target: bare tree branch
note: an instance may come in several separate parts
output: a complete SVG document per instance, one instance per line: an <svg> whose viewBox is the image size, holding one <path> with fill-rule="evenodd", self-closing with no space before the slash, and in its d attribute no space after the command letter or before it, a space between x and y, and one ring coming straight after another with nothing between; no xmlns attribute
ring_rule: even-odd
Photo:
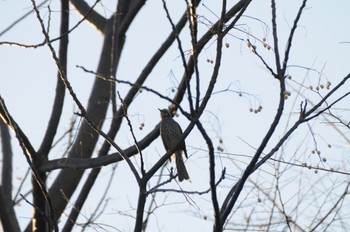
<svg viewBox="0 0 350 232"><path fill-rule="evenodd" d="M39 157L27 138L17 124L13 119L9 113L6 106L4 101L0 95L0 117L7 125L13 129L15 133L21 148L24 154L28 164L31 169L33 177L33 181L38 187L43 196L48 203L49 207L49 215L48 220L49 228L58 231L57 225L54 220L54 213L51 200L47 191L46 190L45 183L42 181L40 173L39 174L36 168L36 165L41 162L40 157ZM40 218L37 218L37 222L39 226L43 226L46 231L46 225L47 221L46 217L42 217L42 212L46 212L46 208L43 210L42 208L41 211Z"/></svg>
<svg viewBox="0 0 350 232"><path fill-rule="evenodd" d="M87 1L77 0L69 0L78 11L79 13L85 17L85 15L89 15L86 18L99 32L103 34L104 32L104 28L106 25L106 19L94 10L93 11L93 7L91 7L85 2ZM100 0L96 0L95 5L99 2L100 2Z"/></svg>
<svg viewBox="0 0 350 232"><path fill-rule="evenodd" d="M350 172L345 165L335 160L337 155L343 155L350 123L346 119L350 111L345 109L350 93L346 88L350 73L330 89L331 81L340 76L313 67L307 68L305 64L289 65L296 47L294 42L308 0L300 0L287 34L278 14L285 5L277 6L278 1L272 0L261 9L251 8L252 0L241 0L234 2L221 1L222 8L209 4L199 8L201 0L184 0L182 16L165 0L153 6L142 0L123 0L107 5L101 1L71 1L83 18L69 30L68 2L63 0L59 15L51 3L45 8L38 8L35 0L31 0L41 29L42 43L35 45L26 45L15 42L0 42L0 45L17 45L25 49L47 45L50 53L49 59L55 63L57 71L56 93L47 127L37 152L7 109L4 100L0 97L0 118L5 125L0 125L2 146L7 144L1 165L3 175L0 188L1 222L6 231L12 230L26 219L16 218L21 207L32 208L35 213L25 231L75 230L111 230L122 231L126 227L138 232L149 230L164 230L170 223L158 219L159 213L177 210L205 221L199 225L217 232L225 230L295 230L299 231L340 228L348 231L350 224L346 220L347 211L342 211L347 202L348 185L344 193L343 184ZM191 182L177 182L176 175L167 163L173 151L158 155L159 124L150 115L155 102L147 102L147 110L135 115L129 111L139 110L140 97L151 97L168 104L168 108L173 112L178 110L188 121L181 139L187 139L188 164L194 168ZM84 22L89 21L103 36L103 44L97 69L93 71L80 65L68 65L68 36L78 40L78 32L69 34ZM129 56L135 47L125 52L124 47L136 35L140 42L144 42L139 30L128 30L131 25L152 32L165 24L148 24L143 13L162 15L163 6L163 16L168 18L170 32L156 51L150 54L147 44L137 51L137 55L152 55L138 75L127 65L135 61ZM14 169L11 156L6 155L11 148L9 129L14 130L32 175L32 185L27 189L28 179ZM67 67L83 69L83 76L95 79L85 107L67 77ZM164 85L155 85L153 72L164 71L163 62L175 53L181 59L171 71L170 80L180 79L171 93L162 94ZM61 117L66 89L74 105L75 117L80 122L66 130L67 123L61 122L65 117ZM262 68L275 82L259 82L262 86L255 86L255 78L248 82L242 72ZM260 114L265 97L277 99L275 113L268 106L263 118L240 119L251 112ZM329 125L344 137L345 141L339 141L323 134ZM110 210L117 212L117 218L126 217L126 224L104 220L111 217ZM245 114L233 95L237 95L251 108ZM57 26L59 16L61 20L60 36L51 40L50 35ZM126 195L129 203L116 209L111 205ZM90 198L98 183L103 192L97 201ZM265 134L255 136L255 123L267 127ZM231 136L237 136L248 147L237 147ZM102 169L112 170L108 181L100 175ZM291 67L307 70L301 82L298 70L286 70ZM131 145L125 146L125 138L118 139L129 133L132 138ZM120 173L117 163L122 161L127 167L127 172ZM136 181L133 186L126 186L125 179L133 176ZM262 65L247 64L255 54ZM255 95L242 88L259 87ZM270 25L264 23L266 13L270 9ZM265 47L266 51L257 51L256 41ZM60 49L56 55L55 40L60 40ZM140 131L134 130L134 120L140 123ZM49 176L51 187L48 193L45 183ZM287 188L291 182L297 189L289 192ZM159 39L158 33L150 33L151 39ZM307 225L298 224L306 218L311 219ZM129 188L139 193L124 195ZM119 173L124 181L114 182ZM85 214L93 202L94 206L89 215ZM281 37L285 38L285 48L281 48ZM63 130L62 137L57 139L57 132ZM108 16L97 12L101 7ZM292 175L296 172L301 176L297 179ZM10 193L16 191L15 201ZM288 97L294 98L293 102L286 101ZM242 134L250 131L249 138ZM274 87L271 93L266 88ZM118 74L130 76L120 78ZM180 18L176 24L175 15ZM333 123L329 118L336 117ZM57 224L63 220L65 225ZM154 128L149 127L151 120Z"/></svg>
<svg viewBox="0 0 350 232"><path fill-rule="evenodd" d="M56 87L56 93L51 114L51 118L50 118L46 132L40 147L38 151L38 155L43 156L47 159L48 154L51 148L54 138L56 134L58 125L61 117L63 105L65 94L65 86L60 76L60 72L64 72L67 76L67 66L68 44L68 34L66 34L69 28L69 4L66 0L61 0L61 26L60 33L62 37L60 40L59 61L61 63L62 69L58 73Z"/></svg>
<svg viewBox="0 0 350 232"><path fill-rule="evenodd" d="M108 83L96 83L95 87L97 84L99 88L92 91L98 92L91 95L91 104L94 104L93 108L94 114L91 113L91 107L86 111L78 99L66 77L62 67L54 49L51 44L49 36L46 31L41 18L40 13L37 9L33 0L33 9L35 10L42 29L42 31L53 58L57 66L61 78L73 99L78 106L83 115L89 115L91 118L90 123L94 122L99 123L100 117L104 118L107 108L107 104L100 104L97 108L94 103L98 99L108 97L109 91L101 91L102 87L108 89L109 85ZM73 183L64 186L57 186L63 184L58 181L62 178L65 179L69 179L77 183L78 183L83 172L79 170L79 171L66 170L65 172L61 172L55 182L51 187L50 194L54 200L53 202L55 206L55 213L57 220L60 216L66 203L60 195L59 189L63 190L67 196L71 196L76 187ZM83 123L80 132L79 138L76 142L71 151L71 156L78 155L80 156L80 149L86 149L87 149L85 155L89 156L93 150L97 140L97 136L90 136L90 134L94 134L94 130L91 129L90 125ZM107 62L103 64L100 72L106 74L110 71L109 67L111 63L109 60L110 56L106 56ZM109 39L105 47L110 53L110 40ZM84 147L82 148L79 139L84 140ZM106 37L110 39L111 32L107 32ZM67 178L63 177L65 174L69 174ZM27 230L32 226L28 225ZM106 71L104 66L108 67ZM57 191L54 189L58 187ZM84 136L86 140L82 138Z"/></svg>
<svg viewBox="0 0 350 232"><path fill-rule="evenodd" d="M163 7L166 13L168 19L172 27L172 29L176 37L176 38L178 45L178 49L181 57L183 68L184 66L184 74L183 79L187 86L183 85L187 91L190 110L191 114L194 111L191 88L190 83L192 72L192 70L190 73L189 67L186 62L185 53L183 47L182 49L182 44L180 39L179 34L176 30L175 26L172 20L166 4L165 0L162 0L163 4ZM196 60L192 53L189 59L192 61L191 66L193 62L194 67L195 66ZM176 107L174 110L176 111ZM191 69L192 69L192 65L191 67ZM180 92L179 89L178 92Z"/></svg>
<svg viewBox="0 0 350 232"><path fill-rule="evenodd" d="M12 194L13 184L12 180L13 166L13 154L11 144L11 138L8 127L4 122L0 120L0 128L1 148L3 156L2 160L1 181L0 189L1 201L1 205L4 207L1 207L0 214L3 222L4 230L9 231L20 231L19 224L14 210L14 206L12 198Z"/></svg>
<svg viewBox="0 0 350 232"><path fill-rule="evenodd" d="M277 69L276 72L278 74L281 69L281 64L279 48L278 41L277 23L276 7L276 3L275 0L271 0L272 18L272 24L273 38L274 46L273 48L275 52L275 64ZM277 75L276 78L278 78ZM284 71L285 73L285 70Z"/></svg>
<svg viewBox="0 0 350 232"><path fill-rule="evenodd" d="M290 34L288 39L283 62L283 66L282 69L284 73L286 70L289 59L289 55L292 44L293 38L294 38L294 34L297 28L299 20L300 20L303 10L305 9L307 0L303 0L302 4L299 9L299 10L295 19L292 27L290 31Z"/></svg>
<svg viewBox="0 0 350 232"><path fill-rule="evenodd" d="M347 195L349 194L349 189L350 183L348 183L343 193L338 199L334 205L319 221L314 227L309 230L312 231L316 231L321 224L335 211L338 211L337 210L338 205L342 203ZM336 213L338 212L334 212Z"/></svg>
<svg viewBox="0 0 350 232"><path fill-rule="evenodd" d="M31 10L30 10L18 19L16 20L10 25L5 29L4 30L0 32L0 37L9 31L15 26L27 17L32 13L35 11ZM39 7L39 8L49 1L50 0L45 0L37 6Z"/></svg>

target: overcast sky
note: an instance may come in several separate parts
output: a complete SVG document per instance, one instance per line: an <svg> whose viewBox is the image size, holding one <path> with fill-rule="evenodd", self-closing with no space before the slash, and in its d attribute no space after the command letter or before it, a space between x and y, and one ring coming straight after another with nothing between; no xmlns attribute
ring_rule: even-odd
<svg viewBox="0 0 350 232"><path fill-rule="evenodd" d="M272 46L271 1L253 1L235 29L224 39L228 47L223 49L223 63L216 89L202 120L215 144L219 145L219 138L223 139L224 151L237 156L227 160L228 155L218 155L217 175L226 166L229 179L224 181L222 199L227 188L237 181L249 159L238 155L252 155L272 122L278 104L278 82L274 80L262 63L247 46L247 39L257 46L258 51L273 68L273 50L266 50L260 41L264 39ZM349 73L350 59L349 1L309 0L301 18L293 44L288 71L292 79L287 82L291 96L287 102L285 114L281 125L266 149L267 153L297 116L300 102L308 96L310 107L328 92L325 88L318 94L300 86L315 88L330 81L333 86ZM27 135L35 148L39 146L45 131L55 92L57 70L48 48L44 46L34 49L3 45L0 49L0 93L13 117ZM147 62L171 30L160 0L152 0L147 3L127 33L127 39L116 78L132 81L136 79ZM159 213L151 224L155 231L210 231L212 226L211 204L208 196L190 196L190 202L180 193L160 193L165 204L175 204L158 209ZM69 35L68 77L81 102L86 105L95 76L83 72L76 64L95 71L98 64L103 38L90 24L84 22ZM96 222L110 225L125 231L131 231L134 225L132 217L120 215L120 210L135 217L137 194L137 185L125 164L121 162L117 168L108 197L109 201L104 213ZM348 142L324 121L311 122L319 149L328 162L323 167L349 171ZM191 157L186 163L192 182L180 184L185 190L202 191L208 189L207 155L205 143L195 130L186 140L188 152ZM145 85L153 88L163 94L172 97L172 89L181 79L183 70L176 43L154 70ZM136 130L136 136L140 139L155 127L160 118L157 108L167 108L167 102L150 93L143 92L136 97L135 102L128 112L135 128L144 123L144 130ZM34 14L30 15L0 37L0 42L8 41L30 45L42 43L43 39L39 23ZM315 144L306 125L296 133L286 149L286 159L320 165L319 159L310 155ZM277 1L278 27L280 50L284 51L290 28L302 1ZM0 3L0 33L31 9L31 1L13 1L5 0ZM215 22L220 14L220 4L204 0L197 13L202 21L199 34L203 34L211 23ZM200 61L200 72L203 92L214 66L206 61L215 58L215 40L204 49ZM16 192L27 170L28 166L15 138L13 137L15 153L14 193ZM165 151L159 139L144 151L146 158L146 167L150 168ZM67 94L62 121L58 133L60 137L69 127L69 122L77 108ZM54 39L58 34L60 10L59 1L52 1L50 36ZM95 197L101 195L111 175L114 164L104 168L94 190ZM23 201L17 212L22 226L26 225L31 216L31 209ZM168 1L170 12L175 22L183 14L184 3ZM118 144L125 148L133 144L128 128L124 127L117 137ZM98 5L97 10L108 18L114 10L115 1L107 0ZM49 158L60 158L67 145L67 140L57 144ZM97 200L92 195L82 213L87 218L96 206ZM258 183L269 182L269 175L265 176L263 171L251 177ZM71 8L70 28L82 18ZM181 36L186 51L190 49L189 37L186 29ZM180 114L175 120L184 128L190 123ZM47 23L49 15L47 8L41 8L41 14ZM25 194L30 188L29 178L20 193ZM345 99L337 108L349 106L349 99ZM256 109L263 106L262 112L258 114L251 113L250 109ZM117 88L123 96L128 89L121 85ZM245 192L250 200L260 194L253 191L252 196ZM300 188L299 184L291 182L290 189ZM349 89L349 83L337 96ZM184 100L183 108L188 110L188 103ZM50 174L49 184L57 173ZM179 188L175 183L166 188ZM305 152L298 155L296 151L298 146L303 147L297 152ZM266 173L273 173L266 164ZM345 176L340 175L335 177L346 180ZM136 155L134 163L140 162ZM230 6L237 1L228 1ZM331 151L327 144L333 145ZM205 223L204 216L209 218Z"/></svg>

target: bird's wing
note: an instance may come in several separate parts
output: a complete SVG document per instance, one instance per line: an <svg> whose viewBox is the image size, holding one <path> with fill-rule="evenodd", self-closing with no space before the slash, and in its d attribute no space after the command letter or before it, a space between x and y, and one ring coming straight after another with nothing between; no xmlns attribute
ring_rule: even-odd
<svg viewBox="0 0 350 232"><path fill-rule="evenodd" d="M165 143L166 138L164 138L164 136L162 132L162 127L160 127L160 133L164 147L166 150L166 152L168 152L170 148L168 145L168 144ZM171 155L169 158L169 159L171 163Z"/></svg>
<svg viewBox="0 0 350 232"><path fill-rule="evenodd" d="M183 151L185 155L187 159L188 157L186 147L185 140L183 139L180 144L179 147L182 151L183 149ZM183 134L183 132L181 126L177 123L177 125L181 133L181 138Z"/></svg>
<svg viewBox="0 0 350 232"><path fill-rule="evenodd" d="M164 138L164 134L162 132L162 128L160 128L160 133L162 140L164 146L167 152L170 148L169 147L165 142L166 138Z"/></svg>

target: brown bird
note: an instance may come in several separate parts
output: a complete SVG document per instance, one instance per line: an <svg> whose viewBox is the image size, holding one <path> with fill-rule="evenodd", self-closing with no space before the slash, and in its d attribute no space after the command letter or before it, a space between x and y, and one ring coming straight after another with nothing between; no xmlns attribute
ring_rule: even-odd
<svg viewBox="0 0 350 232"><path fill-rule="evenodd" d="M167 109L159 109L161 117L160 129L160 133L166 152L173 148L177 145L176 149L173 155L175 155L175 160L178 174L178 178L180 182L184 180L188 180L189 176L184 163L182 153L183 151L187 159L187 154L185 142L183 139L180 143L182 136L182 130L180 126L172 117L170 113ZM171 157L170 160L171 162Z"/></svg>

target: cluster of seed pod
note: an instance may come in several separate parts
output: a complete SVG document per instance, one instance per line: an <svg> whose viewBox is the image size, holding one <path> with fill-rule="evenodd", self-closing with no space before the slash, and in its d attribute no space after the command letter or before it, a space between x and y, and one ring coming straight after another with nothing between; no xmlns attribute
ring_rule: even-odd
<svg viewBox="0 0 350 232"><path fill-rule="evenodd" d="M272 49L271 48L271 46L270 45L266 43L266 38L261 39L263 40L263 46L268 50Z"/></svg>
<svg viewBox="0 0 350 232"><path fill-rule="evenodd" d="M325 89L324 88L328 90L330 89L331 83L330 81L327 81L326 84L322 84L322 83L315 87L315 90L318 91L321 89ZM311 86L310 84L309 89L312 90L314 89L312 85Z"/></svg>
<svg viewBox="0 0 350 232"><path fill-rule="evenodd" d="M207 60L206 61L211 64L213 64L215 62L211 59L207 58Z"/></svg>
<svg viewBox="0 0 350 232"><path fill-rule="evenodd" d="M248 45L248 48L252 50L252 52L254 52L255 54L257 47L256 45L252 45L248 39L247 47Z"/></svg>
<svg viewBox="0 0 350 232"><path fill-rule="evenodd" d="M255 109L251 108L250 107L249 111L256 114L261 112L263 108L260 104L259 107Z"/></svg>
<svg viewBox="0 0 350 232"><path fill-rule="evenodd" d="M251 48L251 51L255 53L257 48L257 46L252 44L248 38L247 42L247 46L250 50ZM266 38L265 37L262 39L263 47L266 48L268 50L272 49L271 48L271 47L267 42Z"/></svg>
<svg viewBox="0 0 350 232"><path fill-rule="evenodd" d="M290 97L291 96L291 92L287 90L285 90L284 93L284 99L287 100L289 96Z"/></svg>
<svg viewBox="0 0 350 232"><path fill-rule="evenodd" d="M222 138L220 138L219 141L219 145L217 146L217 150L221 152L225 151L224 150L222 146L223 142Z"/></svg>

